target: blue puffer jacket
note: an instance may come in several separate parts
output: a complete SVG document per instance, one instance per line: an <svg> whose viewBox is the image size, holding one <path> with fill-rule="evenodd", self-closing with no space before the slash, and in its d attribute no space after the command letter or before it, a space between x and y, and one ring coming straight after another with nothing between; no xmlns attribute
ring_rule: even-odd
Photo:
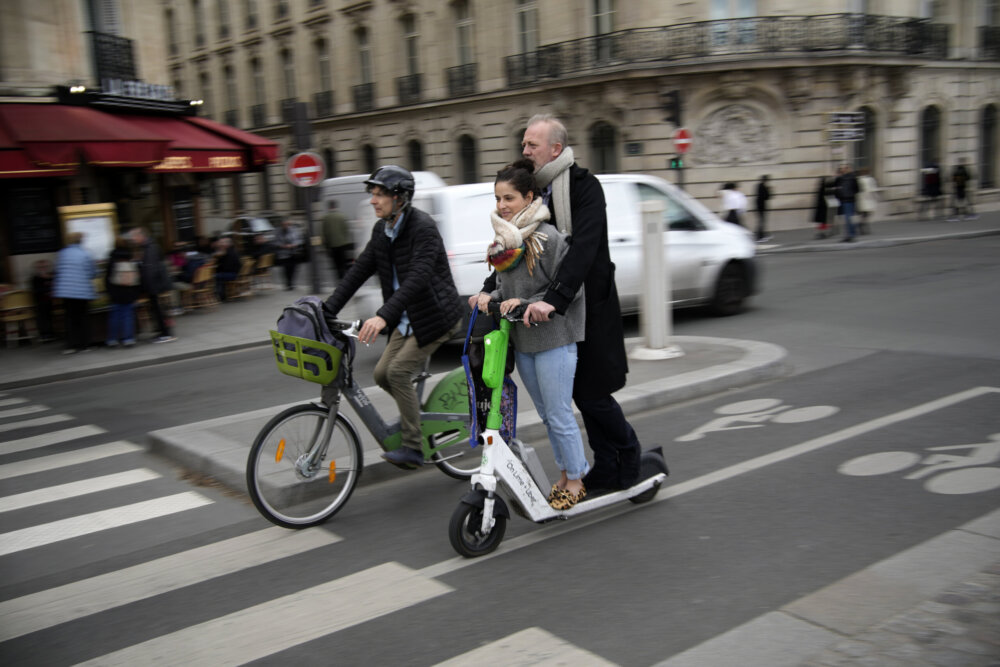
<svg viewBox="0 0 1000 667"><path fill-rule="evenodd" d="M60 251L57 258L53 288L53 296L57 298L80 299L93 300L97 296L92 281L97 272L95 262L80 244L66 246Z"/></svg>

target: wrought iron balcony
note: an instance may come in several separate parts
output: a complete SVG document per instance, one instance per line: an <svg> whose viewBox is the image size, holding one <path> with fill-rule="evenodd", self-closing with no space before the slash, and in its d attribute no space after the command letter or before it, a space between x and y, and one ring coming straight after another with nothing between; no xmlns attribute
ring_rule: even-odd
<svg viewBox="0 0 1000 667"><path fill-rule="evenodd" d="M234 127L238 126L238 113L236 109L232 109L224 112L224 124Z"/></svg>
<svg viewBox="0 0 1000 667"><path fill-rule="evenodd" d="M281 100L280 106L281 110L281 118L283 123L293 123L295 120L295 111L297 100L296 98L286 98Z"/></svg>
<svg viewBox="0 0 1000 667"><path fill-rule="evenodd" d="M763 17L700 22L660 27L631 29L542 46L535 51L509 56L505 60L509 85L529 85L540 81L590 73L601 68L675 62L687 59L782 54L798 54L805 57L811 54L847 51L855 53L934 59L946 59L948 51L948 26L918 19L857 14L829 14L831 15Z"/></svg>
<svg viewBox="0 0 1000 667"><path fill-rule="evenodd" d="M468 63L468 64L452 67L446 69L449 93L449 97L457 97L471 95L477 93L477 63Z"/></svg>
<svg viewBox="0 0 1000 667"><path fill-rule="evenodd" d="M419 73L396 78L397 92L399 104L404 105L415 104L420 102L421 94L421 74Z"/></svg>
<svg viewBox="0 0 1000 667"><path fill-rule="evenodd" d="M133 40L110 34L93 31L88 31L91 37L96 75L99 82L105 79L137 80L137 76L133 45Z"/></svg>
<svg viewBox="0 0 1000 667"><path fill-rule="evenodd" d="M334 114L334 104L333 91L322 91L314 93L313 97L314 109L314 113L316 118L330 116Z"/></svg>
<svg viewBox="0 0 1000 667"><path fill-rule="evenodd" d="M251 127L257 128L265 126L267 124L266 111L266 104L257 104L251 106L250 109Z"/></svg>
<svg viewBox="0 0 1000 667"><path fill-rule="evenodd" d="M374 110L374 83L365 83L353 86L354 105L356 112L362 112Z"/></svg>

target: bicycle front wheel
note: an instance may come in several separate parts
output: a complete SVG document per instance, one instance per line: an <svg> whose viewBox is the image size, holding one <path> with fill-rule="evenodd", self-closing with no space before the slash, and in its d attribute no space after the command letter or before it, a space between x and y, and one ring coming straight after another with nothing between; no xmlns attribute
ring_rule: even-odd
<svg viewBox="0 0 1000 667"><path fill-rule="evenodd" d="M278 525L291 528L302 528L319 524L330 518L346 504L357 483L362 467L362 449L357 432L345 417L338 414L327 442L321 442L329 419L328 409L320 405L307 404L291 407L270 420L258 435L251 449L247 464L246 476L248 491L255 506L266 518Z"/></svg>

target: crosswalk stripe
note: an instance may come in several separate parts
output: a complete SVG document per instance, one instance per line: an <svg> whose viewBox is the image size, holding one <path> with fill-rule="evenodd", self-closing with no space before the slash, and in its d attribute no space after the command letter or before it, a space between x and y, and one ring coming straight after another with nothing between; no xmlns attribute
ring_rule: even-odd
<svg viewBox="0 0 1000 667"><path fill-rule="evenodd" d="M295 531L274 527L189 550L123 569L0 603L0 642L150 597L338 542L341 538L322 529Z"/></svg>
<svg viewBox="0 0 1000 667"><path fill-rule="evenodd" d="M85 437L107 433L104 429L91 425L84 425L29 437L0 443L0 454L7 454L26 451Z"/></svg>
<svg viewBox="0 0 1000 667"><path fill-rule="evenodd" d="M0 556L7 555L17 552L88 534L155 518L199 507L214 502L204 496L193 492L186 492L163 497L38 525L6 533L0 534Z"/></svg>
<svg viewBox="0 0 1000 667"><path fill-rule="evenodd" d="M29 401L24 398L4 398L0 400L0 407L6 407L10 406L23 404Z"/></svg>
<svg viewBox="0 0 1000 667"><path fill-rule="evenodd" d="M501 664L507 667L549 666L566 665L611 666L617 664L605 660L599 656L575 646L540 628L531 627L436 665L436 667L478 667L485 664Z"/></svg>
<svg viewBox="0 0 1000 667"><path fill-rule="evenodd" d="M45 411L49 409L47 406L39 405L30 405L16 408L0 411L0 419L2 419L36 413Z"/></svg>
<svg viewBox="0 0 1000 667"><path fill-rule="evenodd" d="M148 469L136 469L127 471L34 490L22 493L0 498L0 513L80 496L138 483L158 478L160 475Z"/></svg>
<svg viewBox="0 0 1000 667"><path fill-rule="evenodd" d="M0 424L0 432L45 425L67 421L74 419L70 415L62 414L53 415L15 422Z"/></svg>
<svg viewBox="0 0 1000 667"><path fill-rule="evenodd" d="M452 591L450 587L435 580L422 577L413 570L395 562L390 562L323 584L137 644L80 664L102 666L148 664L171 664L238 665L267 656L300 644L417 604Z"/></svg>
<svg viewBox="0 0 1000 667"><path fill-rule="evenodd" d="M75 451L39 457L24 461L0 465L0 480L86 463L94 460L129 453L143 451L143 447L124 441L117 441Z"/></svg>

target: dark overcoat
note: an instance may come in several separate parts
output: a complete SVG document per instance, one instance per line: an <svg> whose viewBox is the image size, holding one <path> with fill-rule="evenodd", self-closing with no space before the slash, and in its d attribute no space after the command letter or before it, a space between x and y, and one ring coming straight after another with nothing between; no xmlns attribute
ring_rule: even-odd
<svg viewBox="0 0 1000 667"><path fill-rule="evenodd" d="M390 333L400 322L403 312L407 312L417 343L421 348L448 333L462 316L462 308L452 276L443 242L433 218L418 209L412 208L407 212L400 234L392 241L385 235L385 222L381 220L374 225L370 239L334 292L326 301L326 307L336 314L370 276L378 275L384 303L375 313L387 322L386 333ZM393 266L399 279L399 289L393 287Z"/></svg>
<svg viewBox="0 0 1000 667"><path fill-rule="evenodd" d="M559 314L563 314L582 284L585 289L585 340L578 344L578 358L574 386L574 398L585 399L601 398L625 386L628 369L620 304L614 277L616 268L610 259L606 205L603 189L596 177L587 170L574 164L570 169L571 246L544 298ZM552 224L559 226L552 206Z"/></svg>

